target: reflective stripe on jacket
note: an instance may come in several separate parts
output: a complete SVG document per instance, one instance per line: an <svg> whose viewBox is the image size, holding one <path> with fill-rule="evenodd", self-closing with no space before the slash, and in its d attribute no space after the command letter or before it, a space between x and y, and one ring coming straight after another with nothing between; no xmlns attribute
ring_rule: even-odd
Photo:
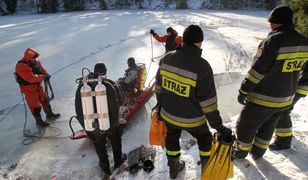
<svg viewBox="0 0 308 180"><path fill-rule="evenodd" d="M156 90L157 98L161 107L160 116L168 123L178 127L191 128L201 126L208 120L212 128L218 128L223 124L217 108L217 101L215 85L212 70L208 62L201 57L201 49L195 46L184 44L184 46L179 48L175 51L168 54L161 60L161 64L156 76Z"/></svg>
<svg viewBox="0 0 308 180"><path fill-rule="evenodd" d="M263 106L273 108L284 108L291 105L294 97L295 92L303 94L308 94L308 87L307 64L308 58L308 40L296 31L295 31L293 27L281 27L270 33L268 37L263 41L260 44L252 66L241 86L240 90L242 93L247 95L247 100L253 103ZM299 83L300 79L303 83Z"/></svg>

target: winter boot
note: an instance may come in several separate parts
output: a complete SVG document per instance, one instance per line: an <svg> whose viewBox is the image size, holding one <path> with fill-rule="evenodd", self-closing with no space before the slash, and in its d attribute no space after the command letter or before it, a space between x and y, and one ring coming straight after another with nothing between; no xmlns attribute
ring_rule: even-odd
<svg viewBox="0 0 308 180"><path fill-rule="evenodd" d="M40 112L41 112L41 108L39 107L40 108L35 108L32 113L36 121L36 124L41 127L44 127L49 126L49 123L45 122L42 120Z"/></svg>
<svg viewBox="0 0 308 180"><path fill-rule="evenodd" d="M168 158L169 174L170 178L173 179L177 178L179 172L183 170L185 167L185 163L184 161L180 161L179 158L180 157L173 157L169 156L166 158Z"/></svg>
<svg viewBox="0 0 308 180"><path fill-rule="evenodd" d="M44 110L46 114L46 119L56 119L60 117L60 114L58 113L54 114L56 113L53 113L50 105L48 105L48 109L46 110Z"/></svg>
<svg viewBox="0 0 308 180"><path fill-rule="evenodd" d="M36 120L36 124L41 127L45 127L50 125L49 124L48 122L44 122L41 117L42 116L34 116L35 120Z"/></svg>
<svg viewBox="0 0 308 180"><path fill-rule="evenodd" d="M273 143L269 145L269 149L273 151L278 151L286 149L289 149L291 146L292 140L292 136L282 137L276 136L276 137Z"/></svg>
<svg viewBox="0 0 308 180"><path fill-rule="evenodd" d="M114 165L114 169L119 168L127 159L127 154L123 153L121 156L121 159L117 160L116 158L114 159L115 163Z"/></svg>
<svg viewBox="0 0 308 180"><path fill-rule="evenodd" d="M273 151L278 151L286 149L288 149L292 146L290 144L286 144L280 143L277 141L273 142L273 143L269 145L269 149Z"/></svg>
<svg viewBox="0 0 308 180"><path fill-rule="evenodd" d="M205 157L200 157L201 161L201 176L203 173L203 169L204 171L205 166L210 158L209 156L203 156Z"/></svg>

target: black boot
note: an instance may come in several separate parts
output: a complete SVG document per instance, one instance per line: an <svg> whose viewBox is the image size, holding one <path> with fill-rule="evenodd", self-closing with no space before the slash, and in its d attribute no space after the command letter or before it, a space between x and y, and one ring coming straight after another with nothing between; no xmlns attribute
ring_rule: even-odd
<svg viewBox="0 0 308 180"><path fill-rule="evenodd" d="M49 123L45 122L42 120L40 112L41 112L41 108L35 108L33 112L32 112L34 117L36 121L36 124L41 127L44 127L49 126Z"/></svg>
<svg viewBox="0 0 308 180"><path fill-rule="evenodd" d="M206 157L200 157L201 161L201 174L202 176L205 166L210 158L209 156L204 156Z"/></svg>
<svg viewBox="0 0 308 180"><path fill-rule="evenodd" d="M114 158L114 163L115 161L114 168L115 169L121 166L127 159L127 154L123 153L120 159Z"/></svg>
<svg viewBox="0 0 308 180"><path fill-rule="evenodd" d="M177 174L185 168L185 163L184 161L180 161L179 158L180 157L175 157L167 156L168 160L169 171L169 175L171 179L174 179L179 175Z"/></svg>
<svg viewBox="0 0 308 180"><path fill-rule="evenodd" d="M36 124L41 127L44 127L49 126L49 123L42 120L41 116L34 116L35 120L36 120Z"/></svg>
<svg viewBox="0 0 308 180"><path fill-rule="evenodd" d="M273 151L280 151L281 150L288 149L292 146L290 144L286 144L280 143L275 141L274 143L273 141L273 143L269 145L269 149Z"/></svg>
<svg viewBox="0 0 308 180"><path fill-rule="evenodd" d="M46 115L46 119L56 119L60 117L60 114L58 113L54 114L56 113L53 113L50 105L48 105L48 109L46 110L45 111Z"/></svg>

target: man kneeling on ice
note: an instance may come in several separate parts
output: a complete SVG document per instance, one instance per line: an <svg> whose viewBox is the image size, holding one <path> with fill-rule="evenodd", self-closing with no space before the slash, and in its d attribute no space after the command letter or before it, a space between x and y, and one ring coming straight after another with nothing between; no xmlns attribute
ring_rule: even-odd
<svg viewBox="0 0 308 180"><path fill-rule="evenodd" d="M123 100L119 94L120 90L114 82L106 77L107 69L104 63L97 63L94 68L94 73L91 73L86 77L79 81L79 85L76 92L75 107L78 121L86 131L89 138L93 141L97 155L98 155L100 167L104 171L105 175L103 179L109 179L112 174L107 152L107 138L109 138L112 147L114 160L114 169L119 168L127 158L127 154L122 154L122 149L121 138L123 131L123 124L126 122L120 122L119 113L119 105Z"/></svg>

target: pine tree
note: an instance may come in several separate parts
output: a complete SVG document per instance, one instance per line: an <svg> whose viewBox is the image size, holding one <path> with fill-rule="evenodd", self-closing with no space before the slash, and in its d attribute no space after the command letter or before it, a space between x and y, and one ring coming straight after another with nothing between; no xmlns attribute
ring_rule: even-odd
<svg viewBox="0 0 308 180"><path fill-rule="evenodd" d="M6 9L10 14L14 14L16 10L17 2L17 0L0 0L5 3Z"/></svg>
<svg viewBox="0 0 308 180"><path fill-rule="evenodd" d="M283 4L291 6L293 10L294 14L295 25L297 30L307 37L308 37L308 1L306 0L283 0Z"/></svg>

